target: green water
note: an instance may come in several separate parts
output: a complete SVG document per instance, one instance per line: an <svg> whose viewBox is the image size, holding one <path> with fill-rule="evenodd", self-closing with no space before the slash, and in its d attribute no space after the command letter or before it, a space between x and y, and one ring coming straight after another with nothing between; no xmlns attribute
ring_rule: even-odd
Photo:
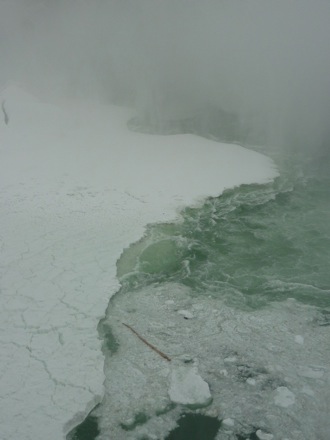
<svg viewBox="0 0 330 440"><path fill-rule="evenodd" d="M97 416L93 415L93 411L97 410L98 404L91 413L87 416L83 422L72 430L67 436L67 440L95 440L100 432L98 426L98 421Z"/></svg>
<svg viewBox="0 0 330 440"><path fill-rule="evenodd" d="M178 427L173 430L166 438L165 440L184 440L188 438L191 440L213 440L219 429L221 425L221 423L218 419L210 417L197 414L188 413L181 416L178 422Z"/></svg>
<svg viewBox="0 0 330 440"><path fill-rule="evenodd" d="M188 285L196 295L210 295L223 298L229 305L242 308L260 308L270 301L279 301L290 298L325 308L330 306L330 178L301 175L290 176L286 174L270 185L245 185L225 192L221 197L209 199L200 209L187 208L183 213L183 222L178 224L150 226L144 240L132 246L129 259L124 255L118 265L118 271L125 291L130 291L151 283L172 281Z"/></svg>

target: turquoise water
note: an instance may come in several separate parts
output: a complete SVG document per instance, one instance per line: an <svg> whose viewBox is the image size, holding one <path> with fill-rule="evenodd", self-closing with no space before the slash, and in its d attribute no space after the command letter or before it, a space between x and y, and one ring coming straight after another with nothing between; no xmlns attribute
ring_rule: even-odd
<svg viewBox="0 0 330 440"><path fill-rule="evenodd" d="M118 273L122 286L118 296L127 295L137 295L148 286L159 286L173 283L188 287L192 298L197 301L203 298L220 301L230 308L245 312L261 310L270 304L283 302L289 298L318 309L318 325L324 327L330 326L330 179L327 174L327 161L323 161L321 170L316 162L295 166L286 163L281 170L281 177L271 184L263 185L246 185L226 191L219 197L206 200L202 207L185 209L182 213L182 221L175 224L161 224L148 226L145 237L124 252L118 263ZM221 423L218 418L189 412L182 419L177 410L174 415L179 425L169 433L167 439L191 439L192 432L197 432L201 427L209 433L209 439L214 439ZM115 356L120 347L111 330L111 323L105 321L99 325L100 336L105 340L104 348L111 374L111 356ZM98 431L95 414L91 414L68 438L78 440L96 438ZM229 439L258 438L255 433L258 427L254 426L252 431L217 437ZM116 295L110 302L109 309L116 303ZM147 422L150 417L146 416L139 425Z"/></svg>

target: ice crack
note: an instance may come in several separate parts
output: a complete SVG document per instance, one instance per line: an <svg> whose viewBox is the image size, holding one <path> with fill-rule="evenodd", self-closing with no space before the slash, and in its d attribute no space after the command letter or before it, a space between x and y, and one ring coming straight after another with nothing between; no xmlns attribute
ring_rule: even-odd
<svg viewBox="0 0 330 440"><path fill-rule="evenodd" d="M68 386L74 388L83 390L88 392L92 395L94 395L93 391L88 387L81 385L65 382L60 380L53 376L53 375L49 369L46 361L43 359L38 358L34 353L33 355L32 348L30 347L26 347L30 354L31 359L32 359L41 364L42 365L44 370L47 374L50 380L55 386L55 387L59 386L66 387Z"/></svg>
<svg viewBox="0 0 330 440"><path fill-rule="evenodd" d="M4 121L7 126L9 122L9 117L5 107L5 101L2 101L1 107L3 112L4 117Z"/></svg>

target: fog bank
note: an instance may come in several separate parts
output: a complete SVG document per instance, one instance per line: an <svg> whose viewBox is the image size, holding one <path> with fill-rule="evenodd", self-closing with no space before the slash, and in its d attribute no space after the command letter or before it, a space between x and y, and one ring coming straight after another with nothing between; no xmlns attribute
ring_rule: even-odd
<svg viewBox="0 0 330 440"><path fill-rule="evenodd" d="M56 0L2 0L0 4L0 87L8 81L18 81L45 94L86 98L135 106L139 115L149 115L162 120L191 118L205 113L207 109L219 109L235 116L235 140L243 142L261 142L274 145L296 145L313 148L326 145L329 137L330 101L330 2L325 0L247 0L165 0Z"/></svg>

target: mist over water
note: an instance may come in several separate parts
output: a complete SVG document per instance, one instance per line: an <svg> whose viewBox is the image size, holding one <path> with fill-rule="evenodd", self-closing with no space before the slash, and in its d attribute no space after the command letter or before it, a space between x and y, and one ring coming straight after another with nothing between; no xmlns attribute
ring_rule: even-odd
<svg viewBox="0 0 330 440"><path fill-rule="evenodd" d="M97 0L92 2L85 0L2 0L0 4L0 23L1 87L7 81L16 81L49 95L79 97L135 106L138 116L144 120L150 115L157 121L199 117L212 107L236 116L235 133L231 140L246 143L255 143L314 150L323 147L327 142L329 132L330 100L330 2L323 0L282 0L272 1L206 0L202 2L195 0Z"/></svg>

